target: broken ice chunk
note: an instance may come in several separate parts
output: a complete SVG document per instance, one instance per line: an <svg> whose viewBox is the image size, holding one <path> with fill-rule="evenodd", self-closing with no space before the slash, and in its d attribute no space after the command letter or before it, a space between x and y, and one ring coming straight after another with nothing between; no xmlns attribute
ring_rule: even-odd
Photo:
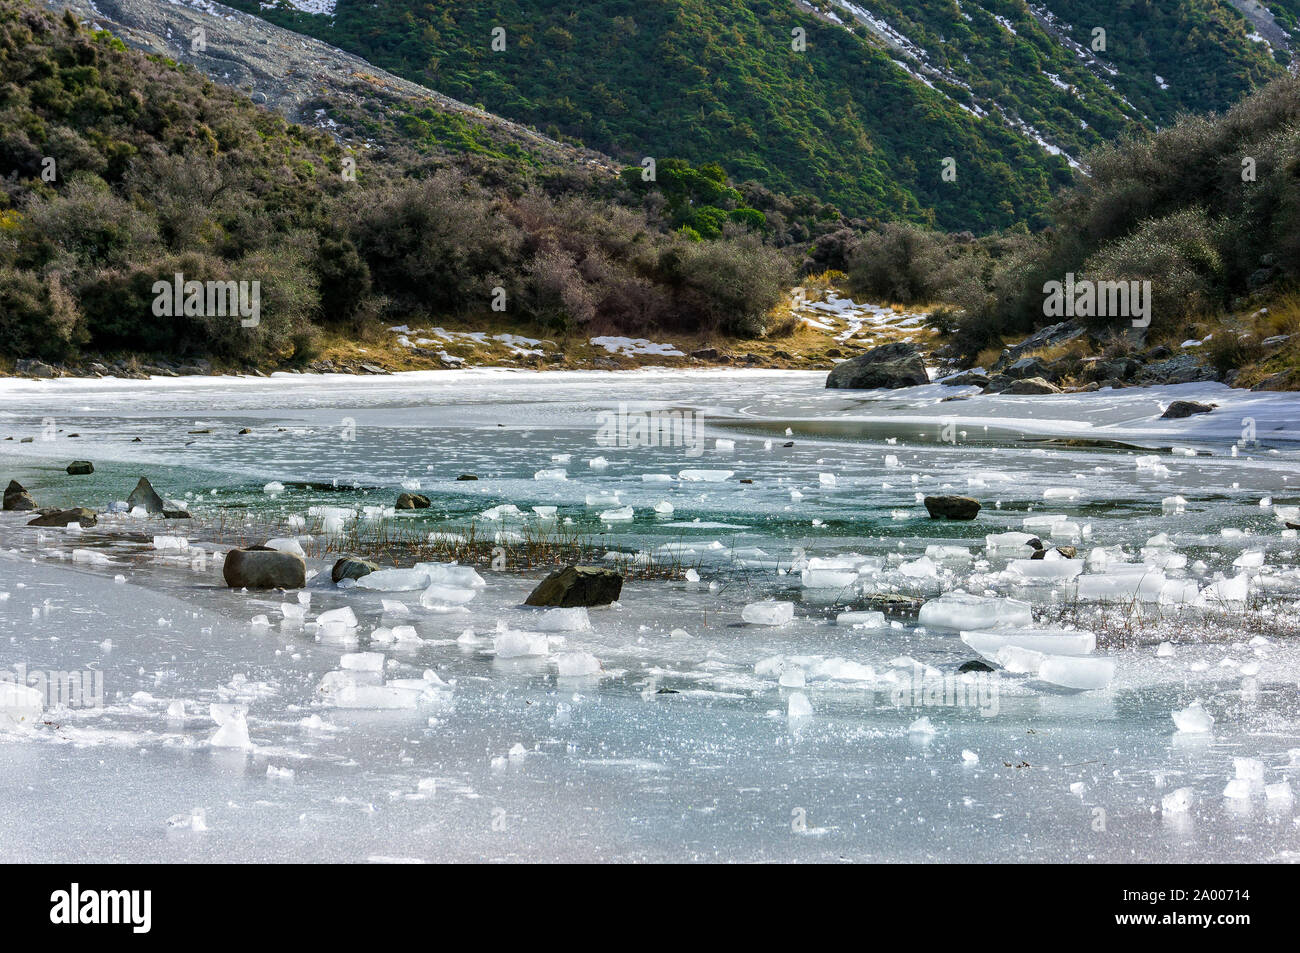
<svg viewBox="0 0 1300 953"><path fill-rule="evenodd" d="M813 714L812 706L806 696L801 692L794 692L790 697L788 701L787 714L788 719L793 720L797 720L811 717Z"/></svg>
<svg viewBox="0 0 1300 953"><path fill-rule="evenodd" d="M984 657L991 658L1004 646L1016 646L1041 653L1065 656L1089 656L1096 648L1096 638L1094 634L1075 630L1025 629L999 631L961 631L960 636L962 641Z"/></svg>
<svg viewBox="0 0 1300 953"><path fill-rule="evenodd" d="M1108 657L1083 657L1047 656L1038 669L1039 680L1058 686L1079 691L1098 690L1108 686L1115 674L1115 660Z"/></svg>
<svg viewBox="0 0 1300 953"><path fill-rule="evenodd" d="M742 610L742 620L747 623L758 625L779 626L789 623L794 618L793 602L768 601L747 604Z"/></svg>
<svg viewBox="0 0 1300 953"><path fill-rule="evenodd" d="M560 653L555 659L559 676L568 678L589 676L601 672L601 666L599 660L592 654L582 651Z"/></svg>
<svg viewBox="0 0 1300 953"><path fill-rule="evenodd" d="M1162 798L1162 812L1168 814L1178 814L1188 812L1194 801L1194 791L1189 787L1184 787L1175 790Z"/></svg>
<svg viewBox="0 0 1300 953"><path fill-rule="evenodd" d="M591 623L586 608L581 606L568 608L550 608L534 614L529 623L539 632L585 631L591 629Z"/></svg>
<svg viewBox="0 0 1300 953"><path fill-rule="evenodd" d="M241 705L212 703L209 709L210 715L219 728L209 740L211 747L241 749L250 749L252 745L249 736L246 718L247 707Z"/></svg>
<svg viewBox="0 0 1300 953"><path fill-rule="evenodd" d="M1205 733L1211 731L1215 722L1214 717L1204 710L1201 704L1198 700L1193 702L1185 709L1171 713L1178 732L1187 733Z"/></svg>
<svg viewBox="0 0 1300 953"><path fill-rule="evenodd" d="M332 623L336 623L349 628L356 628L357 620L354 612L349 605L319 613L316 622L323 627Z"/></svg>
<svg viewBox="0 0 1300 953"><path fill-rule="evenodd" d="M362 653L344 653L340 659L340 667L345 670L359 671L377 673L382 673L384 664L384 654L377 652L364 652Z"/></svg>
<svg viewBox="0 0 1300 953"><path fill-rule="evenodd" d="M497 658L502 659L521 657L546 656L549 652L549 642L547 636L540 633L512 630L505 630L494 637L494 650Z"/></svg>
<svg viewBox="0 0 1300 953"><path fill-rule="evenodd" d="M919 611L918 620L923 627L953 630L970 629L982 629L1007 626L1032 626L1032 611L1028 602L1007 598L974 596L958 590L925 603Z"/></svg>
<svg viewBox="0 0 1300 953"><path fill-rule="evenodd" d="M883 612L875 611L846 611L838 614L836 618L837 625L860 626L867 628L883 628L887 624Z"/></svg>

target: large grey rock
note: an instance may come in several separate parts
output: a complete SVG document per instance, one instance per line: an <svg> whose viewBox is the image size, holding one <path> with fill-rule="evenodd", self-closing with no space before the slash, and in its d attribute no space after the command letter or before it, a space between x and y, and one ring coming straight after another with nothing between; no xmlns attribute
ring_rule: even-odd
<svg viewBox="0 0 1300 953"><path fill-rule="evenodd" d="M126 500L129 508L133 508L137 506L143 506L149 514L163 513L165 509L165 504L161 497L156 493L147 478L141 477L135 488Z"/></svg>
<svg viewBox="0 0 1300 953"><path fill-rule="evenodd" d="M415 494L407 492L403 492L398 497L395 505L395 509L416 509L427 508L431 505L429 497L419 494Z"/></svg>
<svg viewBox="0 0 1300 953"><path fill-rule="evenodd" d="M1214 368L1208 365L1194 355L1184 354L1169 359L1145 365L1138 370L1136 378L1139 382L1157 384L1176 384L1216 380L1218 375Z"/></svg>
<svg viewBox="0 0 1300 953"><path fill-rule="evenodd" d="M376 571L380 568L376 563L352 556L344 556L335 563L331 571L332 582L337 583L346 578L357 579Z"/></svg>
<svg viewBox="0 0 1300 953"><path fill-rule="evenodd" d="M1008 395L1043 395L1060 393L1060 388L1039 377L1033 377L1014 381L1004 388L1001 392Z"/></svg>
<svg viewBox="0 0 1300 953"><path fill-rule="evenodd" d="M57 376L57 372L54 367L44 362L34 359L20 359L15 362L15 370L21 374L26 374L41 378L52 378Z"/></svg>
<svg viewBox="0 0 1300 953"><path fill-rule="evenodd" d="M826 383L826 388L859 389L887 388L892 389L927 384L929 379L919 348L914 344L906 342L894 342L873 348L864 354L838 364L829 374Z"/></svg>
<svg viewBox="0 0 1300 953"><path fill-rule="evenodd" d="M1022 356L1035 350L1056 346L1074 339L1085 333L1085 326L1072 320L1042 328L1018 344L1004 350L992 367L991 371L998 372L1019 360Z"/></svg>
<svg viewBox="0 0 1300 953"><path fill-rule="evenodd" d="M97 515L94 511L84 507L78 507L65 510L54 510L44 513L28 522L28 526L49 527L65 527L73 522L77 522L84 528L97 525Z"/></svg>
<svg viewBox="0 0 1300 953"><path fill-rule="evenodd" d="M1183 400L1174 400L1161 415L1162 419L1179 419L1198 414L1211 413L1215 406L1195 401Z"/></svg>
<svg viewBox="0 0 1300 953"><path fill-rule="evenodd" d="M243 549L232 550L226 554L223 566L223 578L230 588L266 589L301 589L306 583L306 566L302 557L261 546L254 546Z"/></svg>
<svg viewBox="0 0 1300 953"><path fill-rule="evenodd" d="M931 518L966 521L975 519L981 508L981 504L973 498L954 495L924 497L924 503Z"/></svg>
<svg viewBox="0 0 1300 953"><path fill-rule="evenodd" d="M619 598L624 579L617 571L603 567L569 566L549 574L532 592L525 601L525 605L562 607L595 606L608 605Z"/></svg>
<svg viewBox="0 0 1300 953"><path fill-rule="evenodd" d="M20 511L35 510L37 506L34 500L22 485L12 479L3 494L3 511Z"/></svg>
<svg viewBox="0 0 1300 953"><path fill-rule="evenodd" d="M71 462L66 468L66 472L70 475L88 475L94 472L93 464L89 461L80 460Z"/></svg>

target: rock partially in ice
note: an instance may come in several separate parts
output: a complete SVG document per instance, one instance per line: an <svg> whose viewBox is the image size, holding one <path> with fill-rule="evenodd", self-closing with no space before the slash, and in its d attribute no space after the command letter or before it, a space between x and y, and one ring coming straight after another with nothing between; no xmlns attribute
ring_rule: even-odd
<svg viewBox="0 0 1300 953"><path fill-rule="evenodd" d="M1069 689L1081 691L1099 690L1107 687L1115 676L1115 659L1108 657L1087 657L1047 656L1038 669L1038 678L1047 683Z"/></svg>
<svg viewBox="0 0 1300 953"><path fill-rule="evenodd" d="M797 720L809 718L813 715L813 709L807 697L801 692L793 692L788 701L787 714L788 720Z"/></svg>
<svg viewBox="0 0 1300 953"><path fill-rule="evenodd" d="M212 703L208 711L218 729L209 740L210 745L217 748L248 749L252 748L246 721L247 707L241 705Z"/></svg>
<svg viewBox="0 0 1300 953"><path fill-rule="evenodd" d="M1032 625L1032 609L1028 603L1010 598L976 596L960 591L955 591L924 603L918 614L918 623L928 629L933 628L951 630L980 630L1013 626L1027 627Z"/></svg>
<svg viewBox="0 0 1300 953"><path fill-rule="evenodd" d="M1211 731L1215 722L1214 717L1204 710L1198 699L1192 702L1187 708L1172 713L1172 718L1176 726L1177 731L1183 733L1206 733Z"/></svg>
<svg viewBox="0 0 1300 953"><path fill-rule="evenodd" d="M887 624L884 614L878 611L846 611L838 614L836 618L836 625L855 626L861 626L865 628L884 628Z"/></svg>
<svg viewBox="0 0 1300 953"><path fill-rule="evenodd" d="M558 675L567 678L588 676L598 674L601 670L601 665L598 659L590 653L583 651L572 651L558 654L555 659Z"/></svg>
<svg viewBox="0 0 1300 953"><path fill-rule="evenodd" d="M1194 793L1191 787L1182 787L1163 797L1161 802L1163 814L1181 814L1189 811L1194 802Z"/></svg>
<svg viewBox="0 0 1300 953"><path fill-rule="evenodd" d="M1015 646L1044 654L1067 656L1089 656L1096 648L1095 634L1076 630L1026 629L1010 629L993 631L961 631L960 636L961 640L985 658L993 658L1004 646Z"/></svg>
<svg viewBox="0 0 1300 953"><path fill-rule="evenodd" d="M742 620L747 623L757 625L776 626L785 625L794 619L794 607L792 602L769 601L746 604L742 610Z"/></svg>
<svg viewBox="0 0 1300 953"><path fill-rule="evenodd" d="M505 630L496 635L493 641L495 656L500 659L523 657L541 657L549 654L549 642L546 634L514 630Z"/></svg>

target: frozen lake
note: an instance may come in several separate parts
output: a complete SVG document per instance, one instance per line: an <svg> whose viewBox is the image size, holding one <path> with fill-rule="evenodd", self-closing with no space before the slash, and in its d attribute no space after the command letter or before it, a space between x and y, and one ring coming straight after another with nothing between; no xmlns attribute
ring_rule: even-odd
<svg viewBox="0 0 1300 953"><path fill-rule="evenodd" d="M1282 861L1300 858L1300 827L1289 788L1300 784L1300 542L1296 538L1300 395L1250 393L1204 384L1039 398L990 396L939 384L893 392L825 391L823 373L752 371L549 373L477 370L360 378L306 375L237 379L0 381L0 480L18 479L41 505L110 509L144 476L206 524L274 526L315 552L323 533L310 508L390 507L403 490L429 496L431 507L383 517L406 532L464 533L470 525L505 546L540 523L586 534L599 550L693 569L690 579L629 579L617 606L589 610L590 628L542 633L540 654L503 659L499 630L535 633L551 624L520 605L542 574L478 570L486 584L464 605L422 605L421 592L337 588L328 581L333 558L310 558L306 625L281 616L294 595L229 591L204 534L183 524L108 513L86 531L29 528L24 513L0 514L0 671L102 673L102 704L47 707L35 724L0 728L0 861L552 860ZM414 706L393 711L341 706L321 688L332 671L373 664L379 652L383 674L360 672L359 683L424 684ZM1093 653L1033 655L1025 631L1068 628L1097 636ZM984 506L972 522L930 521L919 496L969 494ZM927 600L931 608L857 625L838 613L868 610L882 594ZM777 627L742 623L742 608L767 599L793 603L793 620ZM1030 560L1018 532L1077 550L1077 559ZM1064 687L1096 658L1113 660L1113 672L1091 691ZM1217 403L1214 413L1171 421L1159 416L1174 398ZM1215 719L1207 731L1177 731L1172 717L1197 703ZM962 642L968 626L1015 642L1004 654ZM218 731L210 705L246 708L247 746L239 724ZM346 606L358 621L341 636L312 619ZM600 661L594 675L561 676L583 653ZM154 536L189 533L189 549L157 549ZM71 477L63 469L77 458L94 461L94 475ZM413 626L419 641L382 641L400 625ZM661 424L669 445L640 445ZM957 589L986 602L938 601ZM996 671L959 674L974 659Z"/></svg>

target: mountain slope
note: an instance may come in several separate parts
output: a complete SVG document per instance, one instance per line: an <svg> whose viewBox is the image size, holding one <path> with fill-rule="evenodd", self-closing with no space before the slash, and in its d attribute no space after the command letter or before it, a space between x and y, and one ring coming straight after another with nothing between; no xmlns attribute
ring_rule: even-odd
<svg viewBox="0 0 1300 953"><path fill-rule="evenodd" d="M598 0L571 7L540 0L469 3L440 0L233 0L241 8L335 43L397 73L560 138L583 143L634 164L647 155L720 163L732 178L833 202L848 214L933 222L943 228L983 231L1021 221L1040 226L1048 194L1069 180L1068 166L1105 140L1166 124L1182 111L1220 110L1284 71L1268 43L1255 41L1253 25L1226 0L883 0ZM956 159L956 182L941 178L943 158ZM806 31L806 50L791 50L791 30ZM1106 30L1105 51L1092 50L1095 27ZM492 49L493 29L504 29L505 50Z"/></svg>

